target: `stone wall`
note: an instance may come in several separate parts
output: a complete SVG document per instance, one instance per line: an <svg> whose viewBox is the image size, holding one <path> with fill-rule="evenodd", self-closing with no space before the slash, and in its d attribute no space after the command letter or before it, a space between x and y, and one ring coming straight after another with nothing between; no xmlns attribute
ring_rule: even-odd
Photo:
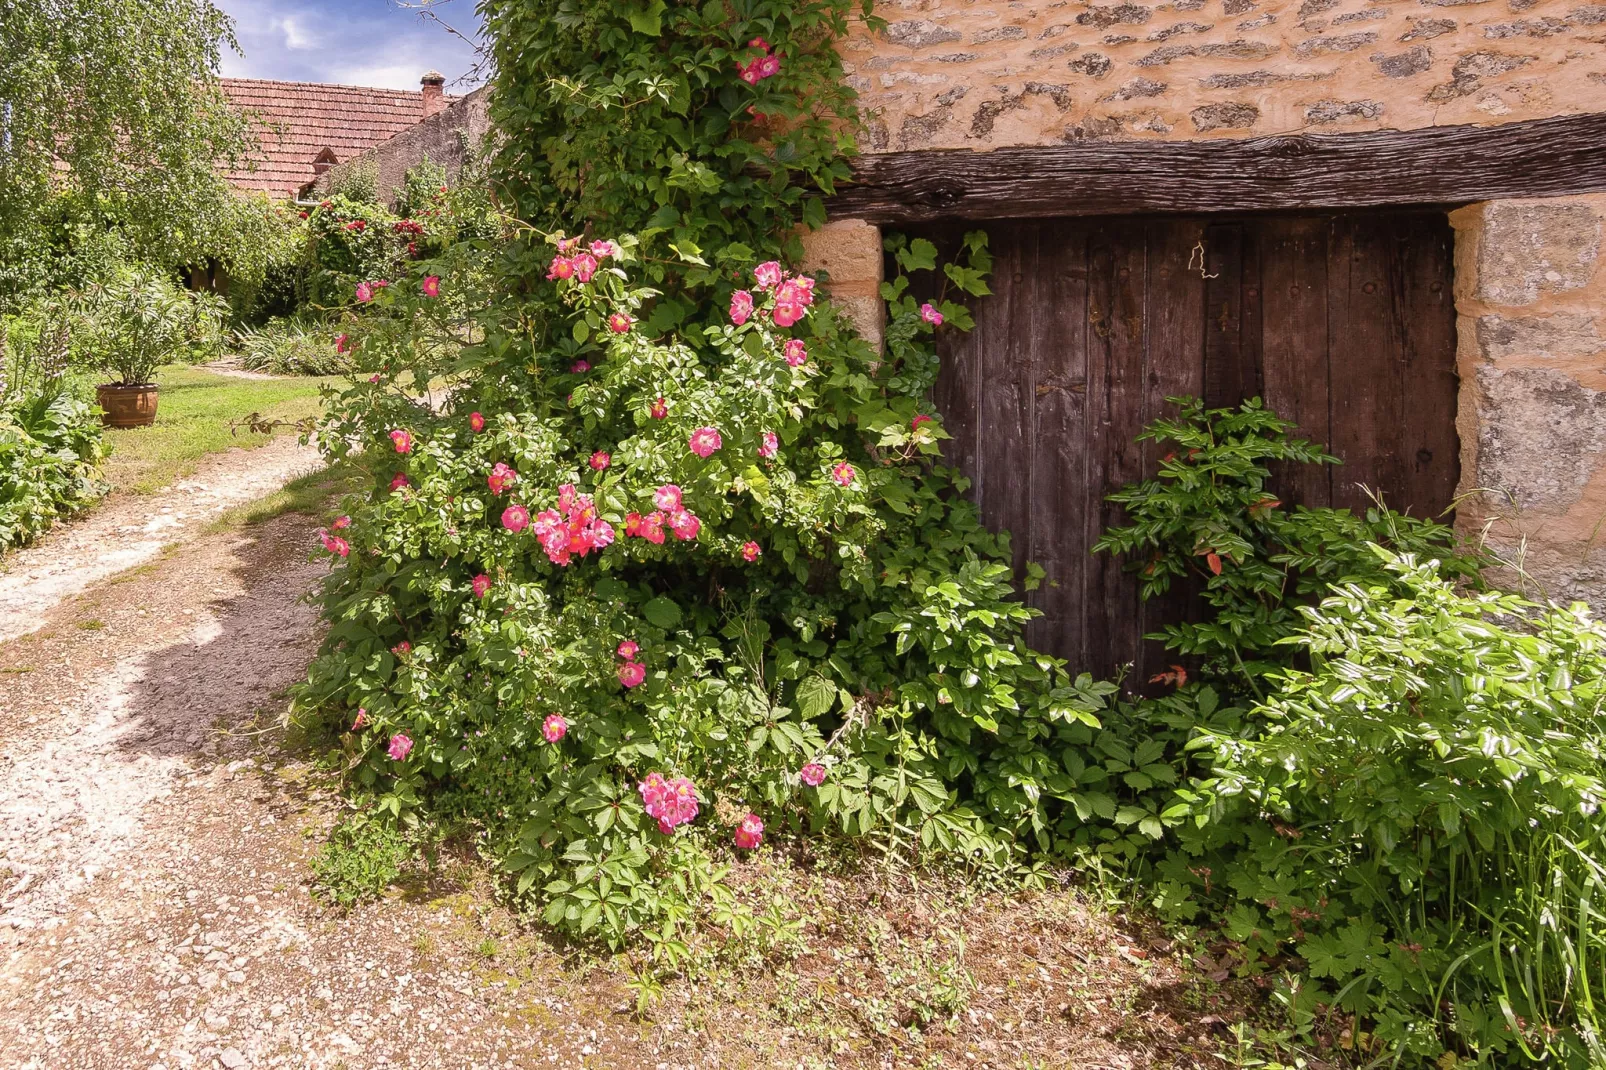
<svg viewBox="0 0 1606 1070"><path fill-rule="evenodd" d="M454 176L483 143L491 127L488 112L488 87L483 87L363 154L341 162L321 175L313 185L312 198L325 195L342 174L353 168L372 166L376 169L379 191L388 205L393 203L407 171L422 161L425 156Z"/></svg>
<svg viewBox="0 0 1606 1070"><path fill-rule="evenodd" d="M1581 599L1606 609L1606 317L1605 194L1585 197L1479 203L1451 214L1457 232L1456 279L1461 396L1459 419L1463 456L1463 501L1457 521L1470 534L1486 527L1492 546L1514 565L1502 580L1563 601Z"/></svg>
<svg viewBox="0 0 1606 1070"><path fill-rule="evenodd" d="M890 24L879 34L860 24L841 47L851 80L870 115L866 151L991 147L1114 139L1235 137L1301 131L1340 131L1499 122L1606 109L1606 3L1575 0L1096 0L877 0L875 12Z"/></svg>

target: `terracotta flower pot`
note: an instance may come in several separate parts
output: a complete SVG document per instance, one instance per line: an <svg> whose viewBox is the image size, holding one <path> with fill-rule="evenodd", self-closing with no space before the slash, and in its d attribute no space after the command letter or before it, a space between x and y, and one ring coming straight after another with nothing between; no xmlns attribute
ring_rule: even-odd
<svg viewBox="0 0 1606 1070"><path fill-rule="evenodd" d="M140 384L106 384L97 386L97 400L103 411L102 423L106 426L116 428L127 428L149 426L153 424L156 416L158 400L158 386L153 383Z"/></svg>

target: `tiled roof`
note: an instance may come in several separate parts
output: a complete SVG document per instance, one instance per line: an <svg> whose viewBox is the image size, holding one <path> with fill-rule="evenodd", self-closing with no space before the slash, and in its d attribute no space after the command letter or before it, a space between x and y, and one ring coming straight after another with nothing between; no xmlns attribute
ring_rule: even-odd
<svg viewBox="0 0 1606 1070"><path fill-rule="evenodd" d="M344 162L423 120L422 92L316 83L224 78L220 83L233 105L249 114L260 144L255 170L236 170L225 175L238 188L266 191L273 196L291 196L316 176L312 161L325 149L331 150L337 162ZM445 97L446 104L457 98Z"/></svg>

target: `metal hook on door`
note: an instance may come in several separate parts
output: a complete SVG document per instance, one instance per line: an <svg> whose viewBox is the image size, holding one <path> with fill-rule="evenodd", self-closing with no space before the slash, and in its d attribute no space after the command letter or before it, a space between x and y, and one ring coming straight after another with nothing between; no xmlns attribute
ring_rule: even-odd
<svg viewBox="0 0 1606 1070"><path fill-rule="evenodd" d="M1212 279L1220 277L1220 273L1206 273L1206 254L1204 242L1200 239L1192 249L1188 266L1188 270L1197 270L1203 279ZM1194 262L1197 261L1197 268Z"/></svg>

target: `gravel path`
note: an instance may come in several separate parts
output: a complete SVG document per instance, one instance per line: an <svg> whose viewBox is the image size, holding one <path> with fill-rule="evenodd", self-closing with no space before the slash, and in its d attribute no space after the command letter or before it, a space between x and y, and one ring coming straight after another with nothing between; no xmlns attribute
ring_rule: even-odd
<svg viewBox="0 0 1606 1070"><path fill-rule="evenodd" d="M38 631L0 646L0 892L0 1067L33 1070L175 1070L194 1067L435 1068L620 1065L637 1032L614 1012L629 998L613 984L570 987L554 951L517 971L544 980L528 988L483 946L488 934L512 929L487 896L444 881L343 916L324 908L309 895L309 860L340 811L340 799L315 787L310 766L283 753L276 740L285 687L300 678L317 642L317 615L304 599L325 566L307 561L315 539L309 518L293 516L199 541L125 581L105 583L37 620ZM659 1065L638 1050L628 1065Z"/></svg>
<svg viewBox="0 0 1606 1070"><path fill-rule="evenodd" d="M167 546L193 537L226 510L262 497L295 478L317 469L321 463L316 449L299 445L287 435L255 450L230 450L207 458L193 475L154 495L120 495L83 519L51 531L37 544L0 560L0 643L40 628L43 613L69 596L106 577L152 560Z"/></svg>

